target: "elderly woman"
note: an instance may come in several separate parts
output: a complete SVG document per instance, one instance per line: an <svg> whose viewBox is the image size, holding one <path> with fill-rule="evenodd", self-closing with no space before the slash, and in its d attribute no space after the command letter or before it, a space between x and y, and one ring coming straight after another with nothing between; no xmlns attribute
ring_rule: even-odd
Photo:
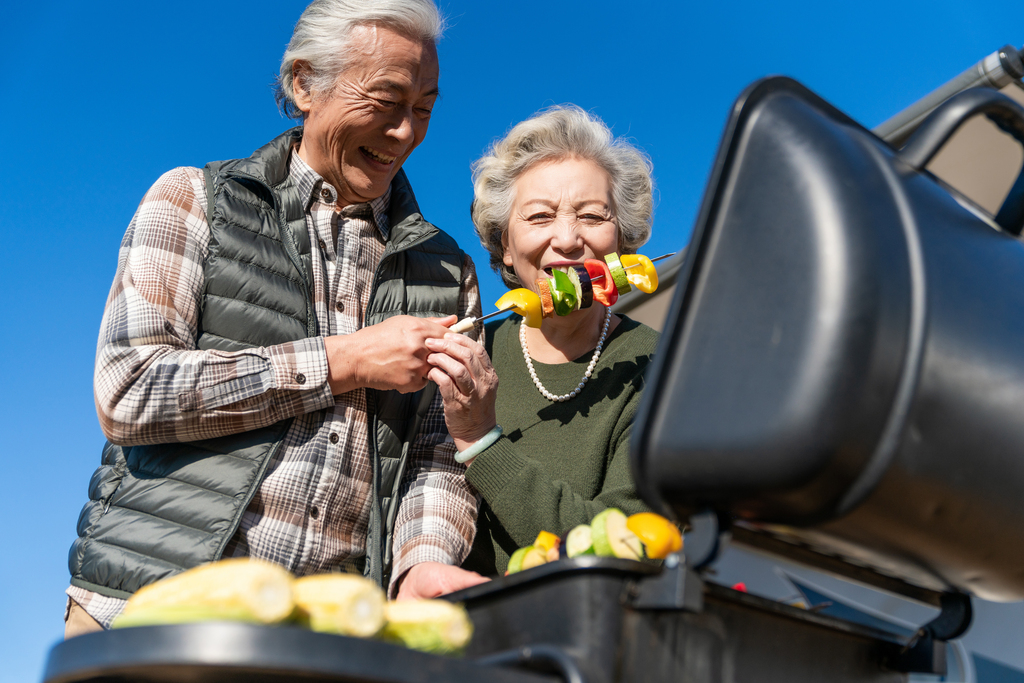
<svg viewBox="0 0 1024 683"><path fill-rule="evenodd" d="M514 549L531 544L541 529L561 535L609 506L630 514L644 509L631 480L628 452L631 428L658 333L596 303L561 317L544 318L541 328L527 327L518 315L486 325L486 347L455 334L428 341L430 374L443 396L446 421L462 460L469 462L466 478L482 497L476 541L463 567L488 575L503 573ZM475 198L472 209L473 222L494 267L508 287L538 289L534 281L557 270L611 253L632 253L649 238L652 210L651 164L643 153L621 139L614 139L605 124L575 106L556 107L521 123L474 165Z"/></svg>

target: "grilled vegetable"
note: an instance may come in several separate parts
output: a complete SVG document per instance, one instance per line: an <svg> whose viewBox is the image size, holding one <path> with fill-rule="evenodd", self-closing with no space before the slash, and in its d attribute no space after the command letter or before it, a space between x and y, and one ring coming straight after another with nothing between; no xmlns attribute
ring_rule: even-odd
<svg viewBox="0 0 1024 683"><path fill-rule="evenodd" d="M549 562L556 561L559 557L561 539L556 535L546 531L541 531L538 535L534 543L534 547L540 549L544 552L546 561Z"/></svg>
<svg viewBox="0 0 1024 683"><path fill-rule="evenodd" d="M627 527L627 519L624 513L616 508L609 508L596 515L591 523L593 547L596 554L600 556L614 557L637 560L643 557L643 548L640 539L631 531Z"/></svg>
<svg viewBox="0 0 1024 683"><path fill-rule="evenodd" d="M205 564L141 588L128 601L122 613L113 623L113 627L216 620L233 620L267 624L279 623L292 616L295 606L293 599L291 574L281 567L267 562L245 558L236 558Z"/></svg>
<svg viewBox="0 0 1024 683"><path fill-rule="evenodd" d="M657 288L659 283L657 270L649 257L637 254L622 255L620 261L625 270L628 282L635 286L641 291L649 294L654 292Z"/></svg>
<svg viewBox="0 0 1024 683"><path fill-rule="evenodd" d="M588 259L583 263L591 278L594 299L604 305L610 307L617 301L619 294L607 263L603 260L593 259Z"/></svg>
<svg viewBox="0 0 1024 683"><path fill-rule="evenodd" d="M551 287L551 292L556 316L565 316L577 310L578 299L576 292L576 288L567 274L556 268L552 270Z"/></svg>
<svg viewBox="0 0 1024 683"><path fill-rule="evenodd" d="M387 603L385 609L386 622L382 635L384 639L402 644L413 649L440 654L457 652L463 649L470 640L473 630L472 624L463 607L441 600L403 600Z"/></svg>
<svg viewBox="0 0 1024 683"><path fill-rule="evenodd" d="M204 622L209 621L235 621L253 623L262 623L257 619L252 618L252 614L244 609L234 610L222 607L218 607L186 605L176 605L160 606L155 605L133 610L129 612L123 612L112 621L111 628L117 629L144 626L163 625Z"/></svg>
<svg viewBox="0 0 1024 683"><path fill-rule="evenodd" d="M506 293L495 304L498 309L503 310L510 308L523 317L525 323L528 327L539 328L541 324L543 313L539 296L530 290L523 288L517 288Z"/></svg>
<svg viewBox="0 0 1024 683"><path fill-rule="evenodd" d="M594 555L594 551L592 539L592 530L590 525L582 524L575 527L567 534L565 542L566 552L567 557L576 557L582 555Z"/></svg>
<svg viewBox="0 0 1024 683"><path fill-rule="evenodd" d="M541 304L542 318L553 317L555 313L555 308L552 296L551 281L547 278L538 278L535 282Z"/></svg>
<svg viewBox="0 0 1024 683"><path fill-rule="evenodd" d="M582 309L591 307L594 299L593 292L593 285L589 274L585 266L572 266L567 273L568 277L575 287L578 303L578 309Z"/></svg>
<svg viewBox="0 0 1024 683"><path fill-rule="evenodd" d="M517 549L509 559L506 575L515 573L538 566L547 562L547 550L532 545Z"/></svg>
<svg viewBox="0 0 1024 683"><path fill-rule="evenodd" d="M374 582L359 575L333 573L307 576L293 581L293 592L296 605L307 615L309 627L315 631L362 637L372 636L380 631L384 623L385 594Z"/></svg>
<svg viewBox="0 0 1024 683"><path fill-rule="evenodd" d="M623 295L629 293L632 289L627 277L624 269L617 254L613 252L604 257L610 271L612 279L616 285L619 295Z"/></svg>
<svg viewBox="0 0 1024 683"><path fill-rule="evenodd" d="M654 513L647 512L632 515L627 518L626 524L627 528L638 536L644 545L647 557L659 559L663 559L673 552L677 552L682 549L683 541L679 529L668 519Z"/></svg>

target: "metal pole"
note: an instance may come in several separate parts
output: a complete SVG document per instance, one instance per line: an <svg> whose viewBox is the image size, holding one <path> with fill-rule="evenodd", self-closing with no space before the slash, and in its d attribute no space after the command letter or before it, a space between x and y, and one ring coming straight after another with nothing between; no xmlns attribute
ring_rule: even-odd
<svg viewBox="0 0 1024 683"><path fill-rule="evenodd" d="M873 132L893 146L899 148L927 116L933 110L948 99L964 90L975 87L989 87L1000 89L1012 83L1020 85L1024 70L1020 51L1008 45L986 57L973 66L875 128Z"/></svg>

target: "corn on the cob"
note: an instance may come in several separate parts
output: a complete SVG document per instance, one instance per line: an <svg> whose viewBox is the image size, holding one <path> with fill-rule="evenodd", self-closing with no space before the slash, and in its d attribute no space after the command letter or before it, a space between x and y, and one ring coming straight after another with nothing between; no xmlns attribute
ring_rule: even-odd
<svg viewBox="0 0 1024 683"><path fill-rule="evenodd" d="M309 627L316 631L363 637L375 635L383 627L386 599L384 593L374 582L359 575L334 573L307 576L293 581L293 594L297 606L308 615Z"/></svg>
<svg viewBox="0 0 1024 683"><path fill-rule="evenodd" d="M193 623L207 621L239 621L253 623L261 623L248 611L243 609L235 610L218 607L184 605L152 606L136 609L126 613L122 612L111 624L111 628L122 628L143 626Z"/></svg>
<svg viewBox="0 0 1024 683"><path fill-rule="evenodd" d="M206 564L143 587L129 599L122 614L113 625L118 627L133 625L226 619L268 624L281 622L291 616L294 610L292 594L292 575L286 570L271 563L245 558L235 558Z"/></svg>
<svg viewBox="0 0 1024 683"><path fill-rule="evenodd" d="M387 603L385 612L386 622L382 634L385 639L400 643L410 648L433 653L451 653L460 651L467 645L472 635L473 628L464 607L441 600L404 600Z"/></svg>

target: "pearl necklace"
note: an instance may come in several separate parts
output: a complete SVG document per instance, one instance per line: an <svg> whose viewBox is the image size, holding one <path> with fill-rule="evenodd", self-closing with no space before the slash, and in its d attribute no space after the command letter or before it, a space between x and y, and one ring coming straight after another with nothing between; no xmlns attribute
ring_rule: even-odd
<svg viewBox="0 0 1024 683"><path fill-rule="evenodd" d="M532 379L537 388L544 397L551 401L564 402L574 397L581 391L588 380L592 375L603 349L603 345L606 339L611 315L610 310L606 307L602 331L594 353L583 377L575 389L566 394L556 395L548 391L543 385L537 376L533 363L527 348L525 332L526 324L520 323L519 338L525 361Z"/></svg>

